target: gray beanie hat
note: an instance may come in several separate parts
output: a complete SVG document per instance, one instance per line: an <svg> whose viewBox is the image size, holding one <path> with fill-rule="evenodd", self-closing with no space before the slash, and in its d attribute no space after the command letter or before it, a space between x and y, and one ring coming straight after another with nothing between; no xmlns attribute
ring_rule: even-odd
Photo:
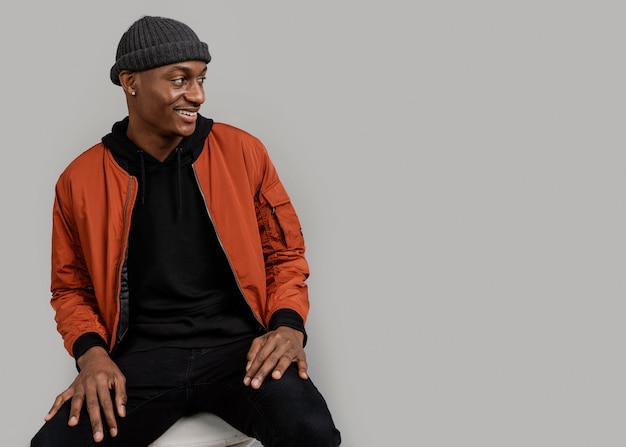
<svg viewBox="0 0 626 447"><path fill-rule="evenodd" d="M195 32L187 25L176 20L162 17L145 16L132 24L128 30L123 34L117 48L116 62L111 69L110 74L111 82L120 86L119 75L122 70L141 71L178 62L192 60L201 60L209 63L211 59L207 44L200 41Z"/></svg>

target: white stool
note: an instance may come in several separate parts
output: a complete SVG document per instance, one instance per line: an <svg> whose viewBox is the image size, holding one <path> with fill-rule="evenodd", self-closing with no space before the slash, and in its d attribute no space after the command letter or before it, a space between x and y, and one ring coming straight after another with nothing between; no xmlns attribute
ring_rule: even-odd
<svg viewBox="0 0 626 447"><path fill-rule="evenodd" d="M199 413L194 415L181 418L162 435L158 439L151 443L149 447L219 447L227 446L238 447L262 447L260 443L254 439L247 436L234 428L220 418L213 414L209 413Z"/></svg>

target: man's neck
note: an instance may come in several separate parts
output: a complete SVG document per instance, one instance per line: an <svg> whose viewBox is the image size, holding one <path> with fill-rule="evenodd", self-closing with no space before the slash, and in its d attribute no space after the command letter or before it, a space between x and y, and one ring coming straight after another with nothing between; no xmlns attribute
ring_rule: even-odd
<svg viewBox="0 0 626 447"><path fill-rule="evenodd" d="M145 133L133 131L132 127L130 125L127 131L127 136L134 144L153 157L161 162L162 162L176 149L184 137L174 136L170 138L166 138L160 135L152 133Z"/></svg>

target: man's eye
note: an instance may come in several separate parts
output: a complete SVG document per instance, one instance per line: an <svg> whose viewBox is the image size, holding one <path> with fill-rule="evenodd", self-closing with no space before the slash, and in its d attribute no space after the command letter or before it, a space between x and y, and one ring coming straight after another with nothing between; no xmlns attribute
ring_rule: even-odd
<svg viewBox="0 0 626 447"><path fill-rule="evenodd" d="M198 80L198 82L202 85L203 85L206 79L206 77L200 77Z"/></svg>
<svg viewBox="0 0 626 447"><path fill-rule="evenodd" d="M177 85L183 85L184 81L184 78L175 78L177 79L173 79L173 83Z"/></svg>

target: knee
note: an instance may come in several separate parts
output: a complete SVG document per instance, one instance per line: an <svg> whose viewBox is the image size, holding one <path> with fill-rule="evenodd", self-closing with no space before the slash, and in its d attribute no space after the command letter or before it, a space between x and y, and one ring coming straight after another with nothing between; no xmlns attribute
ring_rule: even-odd
<svg viewBox="0 0 626 447"><path fill-rule="evenodd" d="M31 440L30 445L30 447L53 447L50 443L46 441L46 439L41 433L37 433Z"/></svg>
<svg viewBox="0 0 626 447"><path fill-rule="evenodd" d="M54 444L51 439L47 434L47 427L45 424L35 435L31 440L30 447L54 447Z"/></svg>
<svg viewBox="0 0 626 447"><path fill-rule="evenodd" d="M66 445L53 437L47 435L47 433L41 431L32 438L30 443L30 447L56 447L60 445Z"/></svg>
<svg viewBox="0 0 626 447"><path fill-rule="evenodd" d="M93 445L91 428L88 417L80 419L78 427L70 427L67 423L67 417L57 414L52 420L45 423L31 440L30 447L59 447L57 446L70 447L79 446L84 447Z"/></svg>
<svg viewBox="0 0 626 447"><path fill-rule="evenodd" d="M285 446L314 447L336 447L340 445L341 441L340 433L331 421L319 421L303 418L290 425L289 429L279 435L271 445L277 447Z"/></svg>

